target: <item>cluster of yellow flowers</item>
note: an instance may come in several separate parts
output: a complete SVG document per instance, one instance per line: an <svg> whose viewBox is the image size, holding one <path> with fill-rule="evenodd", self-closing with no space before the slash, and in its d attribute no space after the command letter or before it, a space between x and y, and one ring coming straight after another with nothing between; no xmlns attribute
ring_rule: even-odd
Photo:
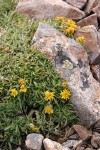
<svg viewBox="0 0 100 150"><path fill-rule="evenodd" d="M18 80L19 85L20 83L20 89L18 93L18 90L15 88L11 89L11 90L10 93L11 91L11 96L16 97L20 91L21 92L26 93L27 91L27 89L25 85L26 81L22 78Z"/></svg>
<svg viewBox="0 0 100 150"><path fill-rule="evenodd" d="M83 36L79 36L81 37L76 38L76 41L80 43L81 44L85 43L86 40L85 39Z"/></svg>
<svg viewBox="0 0 100 150"><path fill-rule="evenodd" d="M56 17L55 20L56 21L60 23L63 29L63 32L67 35L73 35L77 29L77 25L76 24L73 20L65 18L66 17Z"/></svg>
<svg viewBox="0 0 100 150"><path fill-rule="evenodd" d="M62 99L67 100L70 98L71 94L69 90L65 89L61 91L60 94L60 95ZM54 100L54 95L55 97L54 92L46 91L45 94L45 100L47 101L51 100L50 101ZM44 109L45 113L50 114L48 115L53 114L54 111L51 105L46 105ZM65 80L63 83L64 87L68 86L67 85L67 83Z"/></svg>

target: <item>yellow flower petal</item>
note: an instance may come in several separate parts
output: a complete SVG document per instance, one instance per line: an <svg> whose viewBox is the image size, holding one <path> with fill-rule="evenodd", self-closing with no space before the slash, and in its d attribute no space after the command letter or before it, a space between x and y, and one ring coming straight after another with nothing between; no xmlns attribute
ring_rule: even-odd
<svg viewBox="0 0 100 150"><path fill-rule="evenodd" d="M20 92L22 92L26 93L27 91L27 87L26 89L25 85L21 85L20 90Z"/></svg>
<svg viewBox="0 0 100 150"><path fill-rule="evenodd" d="M46 113L50 115L51 114L53 114L54 110L50 107L52 106L47 106L49 105L45 106L44 110L45 112Z"/></svg>
<svg viewBox="0 0 100 150"><path fill-rule="evenodd" d="M16 97L18 95L18 91L14 88L12 89L11 90L11 96Z"/></svg>
<svg viewBox="0 0 100 150"><path fill-rule="evenodd" d="M65 89L66 90L61 91L60 95L62 99L66 99L65 100L69 99L71 95L70 91Z"/></svg>
<svg viewBox="0 0 100 150"><path fill-rule="evenodd" d="M55 99L54 98L54 92L52 92L46 91L45 94L45 99L46 101L51 100Z"/></svg>

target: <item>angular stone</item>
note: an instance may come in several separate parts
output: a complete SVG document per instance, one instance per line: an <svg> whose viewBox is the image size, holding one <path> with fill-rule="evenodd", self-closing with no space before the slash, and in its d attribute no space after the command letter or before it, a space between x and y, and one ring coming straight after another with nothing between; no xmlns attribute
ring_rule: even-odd
<svg viewBox="0 0 100 150"><path fill-rule="evenodd" d="M81 121L84 125L89 126L91 125L100 119L100 87L98 82L92 77L92 73L90 71L90 67L88 61L87 55L85 51L82 46L73 39L68 38L63 35L63 34L52 27L44 23L40 23L40 24L34 36L33 41L33 46L35 47L44 54L46 55L49 60L51 60L55 68L61 76L63 78L68 82L69 87L73 93L71 98L71 102L73 103L75 109L76 109Z"/></svg>
<svg viewBox="0 0 100 150"><path fill-rule="evenodd" d="M78 8L81 9L84 7L87 2L87 0L66 0L66 2L73 6Z"/></svg>
<svg viewBox="0 0 100 150"><path fill-rule="evenodd" d="M85 13L77 8L74 7L68 4L61 0L37 0L39 1L33 0L22 0L24 1L19 1L18 5L17 6L16 11L26 16L37 19L42 18L55 18L57 16L61 16L71 18L76 20L78 19L82 19L85 15Z"/></svg>
<svg viewBox="0 0 100 150"><path fill-rule="evenodd" d="M94 25L98 30L98 23L97 16L98 15L94 14L92 15L91 15L83 19L78 22L77 23L78 26L82 27L90 25Z"/></svg>
<svg viewBox="0 0 100 150"><path fill-rule="evenodd" d="M100 134L95 132L93 135L92 140L91 138L91 143L94 148L99 148L100 146Z"/></svg>
<svg viewBox="0 0 100 150"><path fill-rule="evenodd" d="M74 144L75 145L78 141L76 140L67 140L66 142L62 143L63 146L68 148L72 148Z"/></svg>
<svg viewBox="0 0 100 150"><path fill-rule="evenodd" d="M79 138L78 134L74 134L70 136L69 139L70 140L77 140Z"/></svg>
<svg viewBox="0 0 100 150"><path fill-rule="evenodd" d="M93 76L100 84L100 65L91 65L91 71L93 75Z"/></svg>
<svg viewBox="0 0 100 150"><path fill-rule="evenodd" d="M89 14L92 10L92 9L98 5L99 0L88 0L88 2L85 9L85 13Z"/></svg>
<svg viewBox="0 0 100 150"><path fill-rule="evenodd" d="M96 62L98 58L98 57L100 54L100 50L97 39L97 28L96 30L95 26L91 25L87 26L85 26L81 28L79 28L76 34L78 35L76 36L84 36L86 41L83 45L84 48L87 52L89 59L90 64L96 64Z"/></svg>
<svg viewBox="0 0 100 150"><path fill-rule="evenodd" d="M73 146L73 150L76 150L78 148L76 147L81 147L83 143L83 142L84 141L80 140L75 144Z"/></svg>
<svg viewBox="0 0 100 150"><path fill-rule="evenodd" d="M69 150L67 147L65 148L60 144L47 138L43 140L43 142L45 150Z"/></svg>
<svg viewBox="0 0 100 150"><path fill-rule="evenodd" d="M43 146L43 144L42 143L44 138L41 134L33 133L28 135L26 140L25 143L27 149L36 150L41 150Z"/></svg>
<svg viewBox="0 0 100 150"><path fill-rule="evenodd" d="M80 125L73 125L73 127L79 136L81 140L85 140L90 138L92 135L90 132L91 131L89 131L84 127Z"/></svg>
<svg viewBox="0 0 100 150"><path fill-rule="evenodd" d="M97 6L91 10L95 13L96 15L97 13L97 15L100 20L100 1Z"/></svg>

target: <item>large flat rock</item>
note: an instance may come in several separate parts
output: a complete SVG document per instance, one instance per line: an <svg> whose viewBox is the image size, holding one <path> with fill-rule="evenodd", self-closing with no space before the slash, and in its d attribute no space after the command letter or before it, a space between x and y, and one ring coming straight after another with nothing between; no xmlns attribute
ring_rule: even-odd
<svg viewBox="0 0 100 150"><path fill-rule="evenodd" d="M18 12L26 16L31 17L36 19L43 18L55 18L57 16L61 16L71 18L75 20L77 20L82 19L85 15L85 13L77 8L70 5L61 0L19 0L16 10Z"/></svg>
<svg viewBox="0 0 100 150"><path fill-rule="evenodd" d="M73 94L72 95L71 100L73 104L75 109L76 109L81 121L84 125L89 126L96 122L96 121L100 119L100 85L93 77L90 71L90 67L88 62L88 58L86 53L83 47L73 39L68 38L66 37L61 33L52 27L46 24L42 23L41 22L33 38L33 46L35 47L44 54L51 60L55 68L61 76L62 77L66 80L67 80L69 86Z"/></svg>

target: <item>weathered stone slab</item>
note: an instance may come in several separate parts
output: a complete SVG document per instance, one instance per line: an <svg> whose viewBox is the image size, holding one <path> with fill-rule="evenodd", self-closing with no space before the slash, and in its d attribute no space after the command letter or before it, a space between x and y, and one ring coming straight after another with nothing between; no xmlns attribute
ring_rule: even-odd
<svg viewBox="0 0 100 150"><path fill-rule="evenodd" d="M57 16L61 16L71 18L76 20L78 19L82 19L85 15L85 13L77 8L74 7L68 4L61 0L37 0L39 1L35 0L20 0L17 6L16 11L24 15L29 17L38 19L41 18L55 18Z"/></svg>
<svg viewBox="0 0 100 150"><path fill-rule="evenodd" d="M85 9L85 13L89 14L92 10L92 9L98 5L99 1L100 0L88 0L88 2Z"/></svg>
<svg viewBox="0 0 100 150"><path fill-rule="evenodd" d="M90 71L90 69L86 52L85 52L83 47L74 40L66 37L61 33L52 27L46 24L42 23L41 22L34 36L33 41L33 46L35 47L44 54L51 60L55 68L64 79L67 80L69 86L73 94L72 95L71 100L80 118L82 123L87 126L89 126L95 122L99 119L100 119L100 86L98 82L94 79Z"/></svg>
<svg viewBox="0 0 100 150"><path fill-rule="evenodd" d="M83 46L87 53L89 57L89 60L90 64L99 64L97 63L98 61L100 65L100 59L99 61L100 56L99 58L100 53L100 49L98 43L98 38L97 33L98 35L97 28L96 30L95 26L91 25L87 26L85 26L81 28L78 28L77 33L76 32L77 36L84 36L85 37L85 41L86 41L83 45Z"/></svg>
<svg viewBox="0 0 100 150"><path fill-rule="evenodd" d="M100 21L100 1L97 6L91 10L96 14L97 14L97 15Z"/></svg>
<svg viewBox="0 0 100 150"><path fill-rule="evenodd" d="M67 3L71 4L71 5L80 9L82 9L85 5L87 2L87 0L66 0Z"/></svg>
<svg viewBox="0 0 100 150"><path fill-rule="evenodd" d="M94 14L92 15L91 15L83 19L78 22L77 23L78 26L82 27L90 25L94 25L98 30L98 23L97 16L98 15Z"/></svg>

